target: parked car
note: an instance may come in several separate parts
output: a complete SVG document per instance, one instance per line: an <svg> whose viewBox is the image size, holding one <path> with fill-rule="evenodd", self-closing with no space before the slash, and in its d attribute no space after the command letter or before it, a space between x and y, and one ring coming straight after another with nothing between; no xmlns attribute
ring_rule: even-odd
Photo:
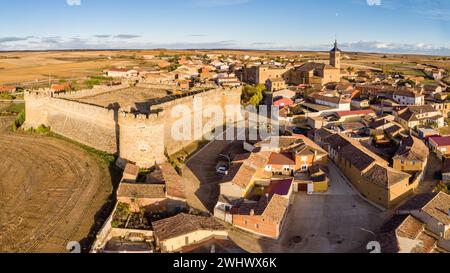
<svg viewBox="0 0 450 273"><path fill-rule="evenodd" d="M216 171L217 171L217 173L225 175L228 175L228 168L224 166L220 166L222 167L218 167Z"/></svg>

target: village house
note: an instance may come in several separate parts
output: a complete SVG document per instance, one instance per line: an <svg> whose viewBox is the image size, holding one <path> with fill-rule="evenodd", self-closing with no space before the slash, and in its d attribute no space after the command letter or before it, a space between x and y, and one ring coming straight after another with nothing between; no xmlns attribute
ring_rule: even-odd
<svg viewBox="0 0 450 273"><path fill-rule="evenodd" d="M291 202L293 178L289 179L272 181L269 186L265 191L263 196L257 201L252 201L246 200L238 206L232 206L229 210L229 212L232 216L232 224L236 227L268 238L278 239L281 234L284 222L284 220Z"/></svg>
<svg viewBox="0 0 450 273"><path fill-rule="evenodd" d="M332 114L337 120L335 121L340 122L355 121L359 121L363 119L365 117L376 117L376 113L372 110L354 110L350 111L340 111Z"/></svg>
<svg viewBox="0 0 450 273"><path fill-rule="evenodd" d="M288 107L294 105L294 101L292 99L286 98L280 98L278 99L277 99L273 102L273 106L280 108Z"/></svg>
<svg viewBox="0 0 450 273"><path fill-rule="evenodd" d="M370 107L370 104L369 100L364 99L360 99L356 98L351 100L351 106L357 109L365 109Z"/></svg>
<svg viewBox="0 0 450 273"><path fill-rule="evenodd" d="M184 247L214 238L228 238L228 229L220 223L215 218L198 216L181 213L176 216L154 222L152 224L157 245L163 253L173 253L180 252Z"/></svg>
<svg viewBox="0 0 450 273"><path fill-rule="evenodd" d="M319 93L315 93L310 96L311 99L317 104L329 107L333 109L336 109L336 111L349 111L351 110L350 103L351 105L351 101L348 99L337 96L329 96L323 95Z"/></svg>
<svg viewBox="0 0 450 273"><path fill-rule="evenodd" d="M423 173L426 169L428 162L429 151L428 147L424 143L424 142L412 136L403 139L398 150L393 158L393 168L413 175L416 173Z"/></svg>
<svg viewBox="0 0 450 273"><path fill-rule="evenodd" d="M229 76L230 77L218 77L217 80L217 84L222 86L225 87L237 87L241 86L241 83L237 77L233 77Z"/></svg>
<svg viewBox="0 0 450 273"><path fill-rule="evenodd" d="M14 86L9 86L3 85L5 86L0 86L0 93L12 93L16 92L16 89L18 89Z"/></svg>
<svg viewBox="0 0 450 273"><path fill-rule="evenodd" d="M175 79L175 74L171 73L161 72L158 72L154 73L147 73L144 77L143 83L154 84L159 84L168 85L173 83Z"/></svg>
<svg viewBox="0 0 450 273"><path fill-rule="evenodd" d="M285 215L292 201L292 193L302 189L308 190L308 184L313 191L322 192L328 189L328 180L325 173L321 173L319 169L314 169L314 165L327 165L327 153L311 140L301 135L289 137L273 137L255 144L253 152L235 157L230 167L229 174L224 177L223 182L220 186L220 199L215 208L214 216L230 223L237 227L265 237L278 238L281 232ZM295 180L294 176L302 172L310 176L301 176L308 179L301 179Z"/></svg>
<svg viewBox="0 0 450 273"><path fill-rule="evenodd" d="M137 70L131 69L113 68L106 71L106 75L109 77L116 78L127 78L136 77L140 74L139 73Z"/></svg>
<svg viewBox="0 0 450 273"><path fill-rule="evenodd" d="M435 96L426 97L425 102L426 105L430 105L431 106L442 114L442 116L446 118L449 117L450 109L450 99L448 99L448 94L446 93L440 93L438 94L433 95Z"/></svg>
<svg viewBox="0 0 450 273"><path fill-rule="evenodd" d="M426 95L434 95L443 92L443 88L441 86L432 84L426 84L421 87L421 92Z"/></svg>
<svg viewBox="0 0 450 273"><path fill-rule="evenodd" d="M334 134L324 140L324 145L328 150L330 158L353 185L367 200L376 205L386 209L393 207L412 195L414 188L418 185L410 183L411 175L394 169L390 167L388 162L365 147L358 141L341 134Z"/></svg>
<svg viewBox="0 0 450 273"><path fill-rule="evenodd" d="M397 90L393 93L393 100L401 105L413 105L420 106L425 104L425 99L424 95L416 93L416 92L406 89L402 88Z"/></svg>
<svg viewBox="0 0 450 273"><path fill-rule="evenodd" d="M286 83L284 79L282 78L269 78L266 82L266 86L269 91L272 92L273 92L285 89L286 87Z"/></svg>
<svg viewBox="0 0 450 273"><path fill-rule="evenodd" d="M394 253L450 253L450 195L440 191L439 193L425 194L417 196L413 198L399 208L394 218L385 225L384 232L379 236L381 240L383 252Z"/></svg>
<svg viewBox="0 0 450 273"><path fill-rule="evenodd" d="M444 137L438 136L430 136L428 140L431 151L435 153L438 157L438 158L442 159L447 156L450 156L450 136L442 136Z"/></svg>
<svg viewBox="0 0 450 273"><path fill-rule="evenodd" d="M166 212L173 212L185 208L186 204L183 184L180 177L169 163L165 163L158 166L158 169L147 175L144 181L137 181L139 170L134 164L127 164L124 173L123 179L119 186L117 193L118 202L129 204L132 211L137 212L143 209L147 212L157 213Z"/></svg>
<svg viewBox="0 0 450 273"><path fill-rule="evenodd" d="M288 70L286 68L282 67L266 65L250 65L252 66L246 65L248 66L244 67L242 78L241 80L246 83L253 84L265 84L270 79L276 79L278 78L283 79L287 82L289 82Z"/></svg>
<svg viewBox="0 0 450 273"><path fill-rule="evenodd" d="M423 106L417 106L399 107L393 110L393 113L396 118L396 121L406 128L411 129L415 129L416 127L433 125L437 127L444 127L444 118L440 112L429 105L425 105Z"/></svg>
<svg viewBox="0 0 450 273"><path fill-rule="evenodd" d="M387 84L376 84L369 83L369 84L356 85L355 89L360 91L360 98L364 99L377 98L383 98L392 99L394 93L397 89L391 85Z"/></svg>
<svg viewBox="0 0 450 273"><path fill-rule="evenodd" d="M273 137L261 142L256 145L257 148L261 148L261 151L267 152L271 152L269 159L265 167L265 171L270 172L274 175L281 175L292 176L297 172L306 172L311 167L317 164L323 165L327 165L327 152L315 143L303 135L297 135L290 137L281 137L275 138ZM270 143L278 143L278 145L273 145Z"/></svg>
<svg viewBox="0 0 450 273"><path fill-rule="evenodd" d="M281 89L283 90L276 91L272 93L272 95L274 99L281 98L287 98L293 100L294 100L296 96L296 92L288 89Z"/></svg>

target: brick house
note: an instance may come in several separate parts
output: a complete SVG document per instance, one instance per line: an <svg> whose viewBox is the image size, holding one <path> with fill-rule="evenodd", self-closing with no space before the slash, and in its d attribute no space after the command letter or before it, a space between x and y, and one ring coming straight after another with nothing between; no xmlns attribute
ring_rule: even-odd
<svg viewBox="0 0 450 273"><path fill-rule="evenodd" d="M132 210L137 212L143 209L148 212L155 212L175 211L186 207L186 199L184 191L184 187L182 183L181 178L169 163L158 165L158 169L147 175L145 181L141 182L137 181L139 170L135 165L127 164L124 175L117 192L117 198L119 202L129 204Z"/></svg>
<svg viewBox="0 0 450 273"><path fill-rule="evenodd" d="M416 185L410 183L411 176L408 174L389 167L389 163L366 148L359 142L342 134L334 134L324 140L324 146L327 147L330 157L340 170L360 193L368 200L373 203L384 208L390 208L398 204L406 198L412 195Z"/></svg>

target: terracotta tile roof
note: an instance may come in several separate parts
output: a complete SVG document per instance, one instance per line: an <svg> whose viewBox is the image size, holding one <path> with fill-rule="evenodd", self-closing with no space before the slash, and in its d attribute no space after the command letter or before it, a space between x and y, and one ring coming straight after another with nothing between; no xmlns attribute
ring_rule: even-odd
<svg viewBox="0 0 450 273"><path fill-rule="evenodd" d="M394 158L401 158L409 160L416 160L424 162L428 159L429 153L430 153L428 148L424 143L424 142L412 136L410 136L404 139L403 139L399 149L398 150L395 155Z"/></svg>
<svg viewBox="0 0 450 273"><path fill-rule="evenodd" d="M410 252L415 253L429 253L435 250L437 246L437 242L438 242L436 239L425 232L423 232L418 236L417 240L421 241L421 245L419 246L417 246Z"/></svg>
<svg viewBox="0 0 450 273"><path fill-rule="evenodd" d="M389 167L384 167L376 164L363 175L368 180L376 184L384 187L389 188L398 183L409 179L410 175L406 173L399 171Z"/></svg>
<svg viewBox="0 0 450 273"><path fill-rule="evenodd" d="M330 136L323 140L324 144L328 145L328 146L334 150L339 151L350 145L351 145L350 141L338 134L334 134Z"/></svg>
<svg viewBox="0 0 450 273"><path fill-rule="evenodd" d="M273 103L274 106L279 107L285 106L289 106L294 104L294 101L288 98L282 98L278 100Z"/></svg>
<svg viewBox="0 0 450 273"><path fill-rule="evenodd" d="M125 174L132 176L136 176L136 179L138 175L140 170L139 167L133 164L129 163L128 162L125 168L124 173Z"/></svg>
<svg viewBox="0 0 450 273"><path fill-rule="evenodd" d="M295 166L296 164L295 160L292 155L293 154L287 153L272 153L270 156L269 160L268 165L276 165L280 166L282 165Z"/></svg>
<svg viewBox="0 0 450 273"><path fill-rule="evenodd" d="M250 183L256 172L256 169L251 167L246 164L243 164L239 169L234 177L231 182L236 185L244 189L246 189Z"/></svg>
<svg viewBox="0 0 450 273"><path fill-rule="evenodd" d="M425 223L422 222L416 218L412 216L408 216L397 229L396 232L397 236L398 236L414 240L420 235L425 228Z"/></svg>
<svg viewBox="0 0 450 273"><path fill-rule="evenodd" d="M281 224L285 216L287 210L289 206L289 201L287 198L280 196L282 195L274 194L271 199L269 203L265 209L262 215L263 216L267 218L272 222L277 224Z"/></svg>
<svg viewBox="0 0 450 273"><path fill-rule="evenodd" d="M211 217L204 217L191 215L183 213L176 216L158 221L152 223L153 229L155 234L157 238L161 241L174 238L198 231L226 231L227 229L215 219Z"/></svg>
<svg viewBox="0 0 450 273"><path fill-rule="evenodd" d="M333 133L329 130L325 128L322 128L318 130L315 133L315 135L320 137L323 140L327 137L331 136Z"/></svg>
<svg viewBox="0 0 450 273"><path fill-rule="evenodd" d="M129 69L115 68L111 68L113 69L109 69L108 71L113 72L127 72L131 70Z"/></svg>
<svg viewBox="0 0 450 273"><path fill-rule="evenodd" d="M375 115L375 112L372 110L356 110L354 111L344 111L336 112L336 114L337 116L342 118L343 117L361 115Z"/></svg>
<svg viewBox="0 0 450 273"><path fill-rule="evenodd" d="M447 194L443 192L439 192L436 197L432 199L429 203L422 208L422 212L423 211L432 217L445 225L450 225L450 218L449 214L450 206L450 195Z"/></svg>
<svg viewBox="0 0 450 273"><path fill-rule="evenodd" d="M0 86L0 92L14 92L16 91L16 87L14 86Z"/></svg>
<svg viewBox="0 0 450 273"><path fill-rule="evenodd" d="M158 166L162 172L162 175L164 179L166 185L166 189L167 195L172 197L184 199L186 198L185 193L184 185L182 182L182 178L169 163L165 163Z"/></svg>
<svg viewBox="0 0 450 273"><path fill-rule="evenodd" d="M353 166L357 169L362 172L366 170L369 167L376 161L375 157L372 152L368 153L368 152L353 145L349 145L340 151L341 156L347 160ZM381 160L382 163L385 160Z"/></svg>
<svg viewBox="0 0 450 273"><path fill-rule="evenodd" d="M122 182L119 186L117 193L117 197L134 198L138 198L161 199L166 199L165 190L165 185L150 184L142 183L127 183Z"/></svg>
<svg viewBox="0 0 450 273"><path fill-rule="evenodd" d="M227 254L248 253L242 249L238 246L232 241L228 239L213 238L191 245L182 248L182 253L188 253L209 254L213 251L211 250L214 249L214 253Z"/></svg>
<svg viewBox="0 0 450 273"><path fill-rule="evenodd" d="M436 197L437 193L427 193L425 194L421 194L413 197L406 202L397 209L399 211L404 211L408 212L420 210L434 198Z"/></svg>
<svg viewBox="0 0 450 273"><path fill-rule="evenodd" d="M422 95L417 93L411 90L405 89L401 88L403 89L399 89L394 92L394 95L398 96L409 97L416 98L424 96Z"/></svg>

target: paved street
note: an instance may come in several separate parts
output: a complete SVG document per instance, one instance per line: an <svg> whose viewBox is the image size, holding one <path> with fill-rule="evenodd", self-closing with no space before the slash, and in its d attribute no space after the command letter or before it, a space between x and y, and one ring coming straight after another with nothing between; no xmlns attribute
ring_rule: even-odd
<svg viewBox="0 0 450 273"><path fill-rule="evenodd" d="M219 159L219 155L225 151L230 152L243 153L242 149L243 143L240 141L236 141L214 140L204 147L187 161L182 170L183 176L183 182L185 186L189 206L202 211L207 211L211 212L218 200L220 189L219 185L222 178L222 175L216 173L216 166Z"/></svg>

